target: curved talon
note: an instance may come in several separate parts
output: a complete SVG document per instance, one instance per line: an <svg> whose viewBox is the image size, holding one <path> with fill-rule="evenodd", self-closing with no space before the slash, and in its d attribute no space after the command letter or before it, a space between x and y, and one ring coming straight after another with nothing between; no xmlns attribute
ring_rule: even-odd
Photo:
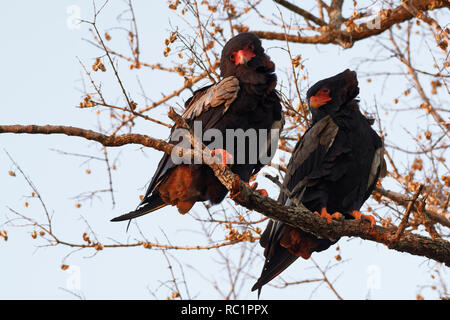
<svg viewBox="0 0 450 320"><path fill-rule="evenodd" d="M233 164L233 156L225 150L223 149L216 149L211 151L211 156L215 157L213 156L219 155L220 160L222 165L225 166Z"/></svg>
<svg viewBox="0 0 450 320"><path fill-rule="evenodd" d="M361 221L366 220L370 222L371 226L372 229L376 222L373 216L369 215L362 214L360 211L355 210L351 212L350 211L350 215L354 217L356 220Z"/></svg>
<svg viewBox="0 0 450 320"><path fill-rule="evenodd" d="M341 220L343 217L343 216L340 212L336 212L332 214L329 214L327 211L326 207L322 207L320 215L316 210L314 213L315 214L322 218L323 218L327 220L327 223L331 223L333 219L337 220Z"/></svg>

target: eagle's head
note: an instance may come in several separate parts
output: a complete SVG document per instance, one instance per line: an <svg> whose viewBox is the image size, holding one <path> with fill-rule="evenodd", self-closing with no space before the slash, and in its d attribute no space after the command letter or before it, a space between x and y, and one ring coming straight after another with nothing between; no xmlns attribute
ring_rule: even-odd
<svg viewBox="0 0 450 320"><path fill-rule="evenodd" d="M324 116L335 112L352 100L359 94L358 82L356 72L346 69L346 70L332 77L321 80L314 84L307 92L307 97L308 105L313 117L313 122L317 121Z"/></svg>
<svg viewBox="0 0 450 320"><path fill-rule="evenodd" d="M221 73L221 77L236 76L241 82L253 84L263 84L272 79L276 78L274 74L275 69L275 65L270 58L265 52L261 44L261 40L254 34L249 32L245 32L237 35L229 40L224 47L222 51L220 66Z"/></svg>

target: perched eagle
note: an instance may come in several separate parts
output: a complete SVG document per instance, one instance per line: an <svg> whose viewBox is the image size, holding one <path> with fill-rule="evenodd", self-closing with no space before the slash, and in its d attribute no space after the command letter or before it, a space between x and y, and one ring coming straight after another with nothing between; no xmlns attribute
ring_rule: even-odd
<svg viewBox="0 0 450 320"><path fill-rule="evenodd" d="M372 226L375 222L372 216L363 215L358 211L371 194L380 176L385 176L384 148L382 140L371 127L371 121L360 112L356 97L359 92L356 72L348 70L318 82L307 91L308 105L312 115L312 124L297 144L288 165L278 200L285 205L293 206L297 203L301 203L311 211L324 218L329 222L333 219L345 218L368 219ZM299 257L308 259L312 253L325 250L337 241L326 239L319 239L311 234L278 221L270 220L260 239L260 244L264 249L265 263L260 277L251 290L260 289L284 270Z"/></svg>
<svg viewBox="0 0 450 320"><path fill-rule="evenodd" d="M222 50L220 66L222 80L217 84L197 90L191 98L186 101L183 117L190 127L200 123L204 134L209 128L221 133L224 148L219 148L213 151L222 155L224 160L230 156L234 159L230 169L244 181L249 181L250 177L261 169L264 164L258 159L252 162L247 159L271 149L270 133L263 142L257 134L257 140L243 139L243 148L237 148L233 143L231 150L225 147L235 135L228 139L227 130L233 129L245 132L250 129L256 134L260 130L281 129L283 123L280 99L279 95L275 88L277 80L275 73L275 65L264 51L259 38L251 33L241 33L228 41ZM179 212L183 214L189 211L197 201L208 201L212 204L219 204L224 198L228 191L215 176L210 167L205 164L175 164L170 155L164 154L152 179L144 198L136 210L113 219L111 221L120 221L127 220L144 215L167 205L177 206ZM173 136L173 129L169 141L174 144L178 142ZM203 140L205 146L209 144Z"/></svg>

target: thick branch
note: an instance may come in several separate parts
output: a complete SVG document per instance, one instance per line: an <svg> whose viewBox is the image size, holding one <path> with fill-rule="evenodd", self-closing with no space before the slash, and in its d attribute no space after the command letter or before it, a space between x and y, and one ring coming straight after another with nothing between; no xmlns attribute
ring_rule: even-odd
<svg viewBox="0 0 450 320"><path fill-rule="evenodd" d="M285 0L275 0L273 1L277 3L289 10L304 17L306 19L311 21L320 26L323 26L327 24L321 19L313 15L307 11Z"/></svg>
<svg viewBox="0 0 450 320"><path fill-rule="evenodd" d="M424 11L442 8L450 8L449 2L444 0L411 0L409 6L416 10L408 10L408 7L400 5L394 9L387 11L385 16L378 16L366 23L361 24L350 32L332 29L331 26L321 34L312 36L286 35L283 33L260 31L252 31L260 37L265 39L286 41L293 42L319 44L337 44L341 45L345 48L350 48L356 41L380 34L396 24L412 19L417 11Z"/></svg>
<svg viewBox="0 0 450 320"><path fill-rule="evenodd" d="M411 200L410 198L402 194L393 191L382 189L384 188L375 187L374 192L378 193L387 198L402 206L407 207ZM447 217L443 210L440 211L437 207L426 205L423 211L430 219L435 221L445 226L450 228L450 221ZM414 209L417 213L417 207L416 209L414 205Z"/></svg>
<svg viewBox="0 0 450 320"><path fill-rule="evenodd" d="M22 133L33 134L62 134L79 137L98 142L104 146L109 147L113 147L122 146L128 144L140 144L144 146L153 148L170 154L174 146L162 140L139 134L127 134L115 136L110 136L90 130L68 126L63 126L47 125L43 126L31 125L0 125L0 133L14 133L18 134Z"/></svg>
<svg viewBox="0 0 450 320"><path fill-rule="evenodd" d="M450 267L450 243L441 239L433 239L408 232L404 232L398 242L391 242L398 228L385 228L378 226L374 226L372 230L369 225L362 225L358 222L354 220L334 221L331 227L327 222L313 214L304 207L287 207L270 198L264 198L259 194L246 187L235 199L235 201L248 209L257 211L273 219L282 221L290 225L312 233L318 236L334 239L338 239L344 236L351 236L373 241L387 245L390 248L402 252L407 252L414 255L424 256L437 261L442 262Z"/></svg>
<svg viewBox="0 0 450 320"><path fill-rule="evenodd" d="M230 169L212 162L210 166L220 181L232 194L235 201L248 209L257 211L270 218L278 220L321 237L336 239L345 236L351 236L382 243L395 250L429 258L450 265L450 243L441 239L432 239L405 231L398 241L391 242L398 228L384 228L376 225L372 228L368 225L363 225L354 220L336 221L331 225L302 206L296 207L287 207L268 197L264 197L249 188L232 173ZM109 136L89 130L66 126L6 125L0 127L0 133L58 134L81 137L98 142L105 146L118 146L134 143L153 148L170 154L174 146L165 141L138 134L128 134L117 136ZM182 155L191 157L192 155L202 157L201 151L195 150L186 150ZM177 123L183 124L184 120L174 112L170 116Z"/></svg>

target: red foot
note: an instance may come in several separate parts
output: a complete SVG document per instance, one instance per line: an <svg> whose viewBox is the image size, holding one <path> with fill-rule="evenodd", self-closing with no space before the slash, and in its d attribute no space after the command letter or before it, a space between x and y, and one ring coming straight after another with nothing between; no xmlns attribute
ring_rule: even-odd
<svg viewBox="0 0 450 320"><path fill-rule="evenodd" d="M214 156L219 155L221 160L221 164L226 167L229 163L231 165L233 162L233 156L225 150L223 149L216 149L211 151L211 156Z"/></svg>
<svg viewBox="0 0 450 320"><path fill-rule="evenodd" d="M257 189L259 190L255 190L263 196L266 197L268 197L268 192L264 189Z"/></svg>
<svg viewBox="0 0 450 320"><path fill-rule="evenodd" d="M336 212L330 215L325 207L322 207L320 215L317 211L313 213L327 220L327 223L331 223L333 219L338 220L342 219L343 217L342 213Z"/></svg>
<svg viewBox="0 0 450 320"><path fill-rule="evenodd" d="M231 191L230 198L233 199L239 195L241 191L239 185L241 180L236 175L236 178L234 182L233 183L233 190ZM263 196L267 197L268 195L267 191L264 189L256 189L258 185L259 184L255 183L251 185L249 183L245 182L244 183L245 185L251 189L259 193Z"/></svg>
<svg viewBox="0 0 450 320"><path fill-rule="evenodd" d="M354 217L356 220L360 221L365 220L370 221L371 225L371 229L376 223L374 217L370 215L365 215L360 212L360 211L355 210L351 212L350 211L350 215Z"/></svg>

